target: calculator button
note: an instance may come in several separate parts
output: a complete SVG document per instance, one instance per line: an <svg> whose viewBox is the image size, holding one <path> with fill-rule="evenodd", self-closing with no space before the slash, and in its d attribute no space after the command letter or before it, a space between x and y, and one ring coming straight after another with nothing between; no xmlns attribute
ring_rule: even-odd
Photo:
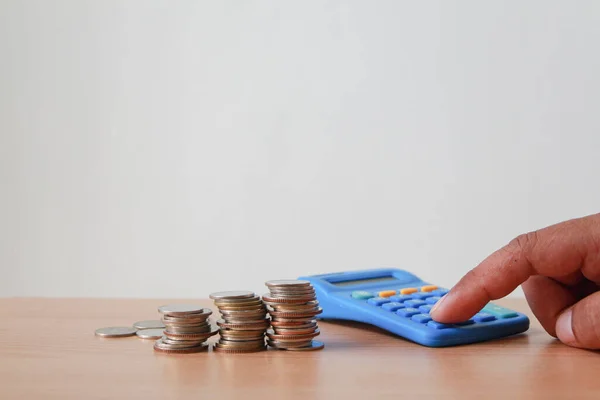
<svg viewBox="0 0 600 400"><path fill-rule="evenodd" d="M403 302L407 300L411 300L414 298L410 295L397 295L389 297L390 300L394 302Z"/></svg>
<svg viewBox="0 0 600 400"><path fill-rule="evenodd" d="M356 299L363 300L369 299L375 297L372 293L365 291L354 291L352 294L352 298Z"/></svg>
<svg viewBox="0 0 600 400"><path fill-rule="evenodd" d="M426 292L418 292L411 295L409 296L411 296L415 299L423 300L430 297L433 297L434 295L430 293Z"/></svg>
<svg viewBox="0 0 600 400"><path fill-rule="evenodd" d="M429 285L421 287L421 291L424 292L430 292L438 289L438 287L434 285Z"/></svg>
<svg viewBox="0 0 600 400"><path fill-rule="evenodd" d="M409 294L416 293L418 290L415 288L403 288L405 289L400 289L400 294L408 295Z"/></svg>
<svg viewBox="0 0 600 400"><path fill-rule="evenodd" d="M426 299L425 300L426 303L431 304L436 304L441 298L437 296L433 296L435 297L430 297Z"/></svg>
<svg viewBox="0 0 600 400"><path fill-rule="evenodd" d="M430 309L431 310L433 306L428 304L427 305L423 305L417 308L423 313L427 313L426 314L430 313Z"/></svg>
<svg viewBox="0 0 600 400"><path fill-rule="evenodd" d="M489 303L481 310L482 312L487 313L493 315L498 318L511 318L516 317L519 315L517 313L513 311L497 305L490 303Z"/></svg>
<svg viewBox="0 0 600 400"><path fill-rule="evenodd" d="M385 298L390 297L396 294L396 291L394 290L389 290L385 291L382 291L378 293L379 297L383 297Z"/></svg>
<svg viewBox="0 0 600 400"><path fill-rule="evenodd" d="M404 304L396 302L391 302L382 305L382 309L389 311L397 311L398 309L405 308Z"/></svg>
<svg viewBox="0 0 600 400"><path fill-rule="evenodd" d="M376 306L380 306L384 304L389 303L390 301L388 298L374 297L367 300L368 303Z"/></svg>
<svg viewBox="0 0 600 400"><path fill-rule="evenodd" d="M432 320L430 316L425 314L416 314L418 315L413 315L411 319L416 322L422 323L426 323Z"/></svg>
<svg viewBox="0 0 600 400"><path fill-rule="evenodd" d="M404 308L396 311L396 314L401 316L409 318L412 317L412 316L420 313L419 310L418 310L414 308Z"/></svg>
<svg viewBox="0 0 600 400"><path fill-rule="evenodd" d="M444 329L452 327L452 325L445 324L434 321L430 321L427 323L427 327L428 326L435 329Z"/></svg>
<svg viewBox="0 0 600 400"><path fill-rule="evenodd" d="M457 323L455 325L461 326L465 326L470 325L475 323L476 322L471 319L469 319L469 320Z"/></svg>
<svg viewBox="0 0 600 400"><path fill-rule="evenodd" d="M493 321L497 318L496 317L490 314L486 313L478 313L472 318L477 322L488 322Z"/></svg>
<svg viewBox="0 0 600 400"><path fill-rule="evenodd" d="M431 292L430 292L432 295L441 297L448 293L448 290L444 289L438 289Z"/></svg>
<svg viewBox="0 0 600 400"><path fill-rule="evenodd" d="M406 307L408 307L417 308L423 305L428 304L424 301L420 300L410 300L405 302L404 303Z"/></svg>

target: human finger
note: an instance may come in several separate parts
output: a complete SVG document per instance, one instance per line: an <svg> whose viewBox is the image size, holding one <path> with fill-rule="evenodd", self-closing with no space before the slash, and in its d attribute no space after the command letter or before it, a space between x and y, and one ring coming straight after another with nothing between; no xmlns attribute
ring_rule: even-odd
<svg viewBox="0 0 600 400"><path fill-rule="evenodd" d="M559 277L573 274L582 267L587 268L586 260L593 260L594 268L600 268L598 253L600 248L600 214L567 221L519 236L502 248L493 253L476 267L467 273L436 305L431 311L431 316L434 320L447 323L460 322L468 319L480 310L490 301L506 296L533 275L540 275L550 277Z"/></svg>
<svg viewBox="0 0 600 400"><path fill-rule="evenodd" d="M584 298L565 310L558 316L555 329L558 339L570 346L589 349L600 349L600 291Z"/></svg>

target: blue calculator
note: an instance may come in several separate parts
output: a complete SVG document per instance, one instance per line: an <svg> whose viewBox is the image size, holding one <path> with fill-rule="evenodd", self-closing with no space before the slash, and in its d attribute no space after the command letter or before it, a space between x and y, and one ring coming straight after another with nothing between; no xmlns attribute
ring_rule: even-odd
<svg viewBox="0 0 600 400"><path fill-rule="evenodd" d="M398 269L375 269L369 270L334 273L300 277L299 279L310 281L314 288L319 302L323 310L320 319L337 319L358 321L376 326L419 344L430 347L442 347L466 344L490 340L524 332L529 328L529 318L524 314L489 303L478 313L468 320L457 324L443 324L432 320L429 313L434 304L446 294L448 290L423 281L411 273Z"/></svg>

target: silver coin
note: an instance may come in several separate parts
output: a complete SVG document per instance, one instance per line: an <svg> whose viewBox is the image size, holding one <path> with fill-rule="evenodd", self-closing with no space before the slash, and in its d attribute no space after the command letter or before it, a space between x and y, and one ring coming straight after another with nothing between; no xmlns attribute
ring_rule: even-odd
<svg viewBox="0 0 600 400"><path fill-rule="evenodd" d="M285 348L285 350L290 351L314 351L321 350L325 347L323 342L315 340L311 342L309 346L299 347L289 347Z"/></svg>
<svg viewBox="0 0 600 400"><path fill-rule="evenodd" d="M208 324L207 318L196 319L186 318L178 318L172 317L168 315L164 315L161 322L165 325L172 325L199 326Z"/></svg>
<svg viewBox="0 0 600 400"><path fill-rule="evenodd" d="M174 334L168 331L165 331L163 337L173 340L200 340L204 341L215 335L218 331L213 331L204 333L196 334Z"/></svg>
<svg viewBox="0 0 600 400"><path fill-rule="evenodd" d="M272 293L269 295L271 298L280 299L308 299L308 301L311 301L316 299L316 295L313 293L306 294L302 293L298 294L291 292L283 294L284 293Z"/></svg>
<svg viewBox="0 0 600 400"><path fill-rule="evenodd" d="M164 331L164 329L144 329L142 330L138 330L135 334L141 339L159 339L163 337Z"/></svg>
<svg viewBox="0 0 600 400"><path fill-rule="evenodd" d="M260 316L265 317L267 313L267 309L265 307L264 309L250 310L221 310L220 312L222 316L237 317L255 317Z"/></svg>
<svg viewBox="0 0 600 400"><path fill-rule="evenodd" d="M110 338L123 337L134 336L137 330L132 327L108 327L104 328L100 328L95 331L95 335L102 337Z"/></svg>
<svg viewBox="0 0 600 400"><path fill-rule="evenodd" d="M275 340L267 339L267 344L271 347L279 349L297 348L310 346L313 341L312 339L309 339L305 341L292 342Z"/></svg>
<svg viewBox="0 0 600 400"><path fill-rule="evenodd" d="M264 283L268 287L289 287L302 286L302 287L311 285L309 281L301 280L271 280Z"/></svg>
<svg viewBox="0 0 600 400"><path fill-rule="evenodd" d="M165 332L168 332L174 334L198 334L210 332L212 331L212 327L211 326L201 327L202 328L187 329L176 327L172 327L170 326L166 328Z"/></svg>
<svg viewBox="0 0 600 400"><path fill-rule="evenodd" d="M221 292L215 292L210 294L209 297L214 300L225 299L240 299L251 298L255 297L255 293L251 291L223 291Z"/></svg>
<svg viewBox="0 0 600 400"><path fill-rule="evenodd" d="M164 338L157 340L155 343L155 347L157 347L160 349L164 350L168 350L185 349L195 347L204 346L204 344L200 344L198 345L192 346L185 344L184 345L180 344L173 344L165 342L165 338Z"/></svg>
<svg viewBox="0 0 600 400"><path fill-rule="evenodd" d="M177 354L196 353L206 351L208 350L209 346L206 342L198 346L181 348L174 348L171 346L162 342L162 339L160 339L155 342L154 346L154 350L158 352L170 353Z"/></svg>
<svg viewBox="0 0 600 400"><path fill-rule="evenodd" d="M155 329L164 328L165 326L161 321L157 320L146 320L144 321L139 321L133 324L133 327L139 330L150 329Z"/></svg>
<svg viewBox="0 0 600 400"><path fill-rule="evenodd" d="M186 304L171 304L169 305L165 305L158 308L159 313L164 314L172 315L187 314L210 314L213 312L209 309L203 308L204 307L194 305Z"/></svg>
<svg viewBox="0 0 600 400"><path fill-rule="evenodd" d="M212 311L208 309L204 309L203 313L196 313L178 314L172 315L174 314L163 314L161 318L163 323L166 320L170 320L175 322L188 323L199 323L205 321L209 318L212 313Z"/></svg>
<svg viewBox="0 0 600 400"><path fill-rule="evenodd" d="M269 290L272 293L296 293L309 292L313 292L315 289L311 286L307 286L305 287L270 287Z"/></svg>
<svg viewBox="0 0 600 400"><path fill-rule="evenodd" d="M169 345L174 348L180 348L191 347L200 345L206 341L201 339L197 340L177 340L171 339L167 337L162 337L162 343Z"/></svg>

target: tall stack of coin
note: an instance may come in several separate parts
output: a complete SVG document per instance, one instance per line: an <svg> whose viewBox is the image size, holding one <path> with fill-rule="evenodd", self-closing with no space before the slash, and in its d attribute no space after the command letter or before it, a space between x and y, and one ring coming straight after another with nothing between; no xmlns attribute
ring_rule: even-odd
<svg viewBox="0 0 600 400"><path fill-rule="evenodd" d="M269 326L269 322L266 308L259 296L250 291L227 291L225 292L217 292L210 294L210 298L213 299L221 314L222 319L216 322L219 328L220 339L215 345L214 350L218 352L233 353L251 353L266 350L265 341L265 333Z"/></svg>
<svg viewBox="0 0 600 400"><path fill-rule="evenodd" d="M159 352L172 353L195 353L208 350L208 345L206 342L209 338L217 333L217 329L212 329L210 324L209 317L213 312L209 309L192 305L180 304L160 306L158 310L162 317L162 322L166 327L163 337L155 342L154 349Z"/></svg>
<svg viewBox="0 0 600 400"><path fill-rule="evenodd" d="M312 339L321 334L315 317L322 312L316 297L314 289L309 281L295 280L273 280L265 283L271 292L262 296L264 303L268 305L271 319L271 329L267 333L267 342L270 347L277 349L295 351L302 351L319 350L324 348L324 343Z"/></svg>

